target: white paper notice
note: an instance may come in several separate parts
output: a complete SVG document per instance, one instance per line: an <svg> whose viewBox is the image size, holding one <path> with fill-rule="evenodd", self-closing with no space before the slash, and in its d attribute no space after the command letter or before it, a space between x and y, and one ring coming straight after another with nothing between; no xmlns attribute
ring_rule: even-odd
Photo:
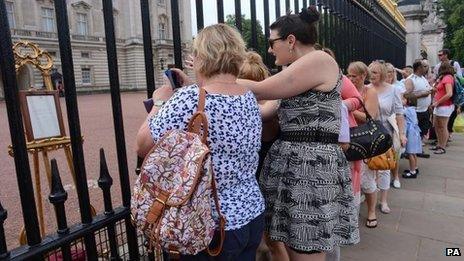
<svg viewBox="0 0 464 261"><path fill-rule="evenodd" d="M35 140L40 139L57 136L61 136L60 128L56 110L54 96L50 95L42 95L38 96L34 95L35 96L27 96L27 101L30 118L32 127L33 135Z"/></svg>

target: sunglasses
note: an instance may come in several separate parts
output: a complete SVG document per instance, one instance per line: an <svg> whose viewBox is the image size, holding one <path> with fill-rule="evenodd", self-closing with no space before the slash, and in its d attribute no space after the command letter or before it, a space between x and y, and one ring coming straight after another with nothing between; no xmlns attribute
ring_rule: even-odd
<svg viewBox="0 0 464 261"><path fill-rule="evenodd" d="M439 58L440 57L444 55L441 53L438 54Z"/></svg>
<svg viewBox="0 0 464 261"><path fill-rule="evenodd" d="M386 60L375 60L372 62L377 62L383 64L387 63L384 61Z"/></svg>
<svg viewBox="0 0 464 261"><path fill-rule="evenodd" d="M279 38L272 39L268 39L269 46L271 47L272 50L275 41L281 40L285 39L283 37L279 37Z"/></svg>

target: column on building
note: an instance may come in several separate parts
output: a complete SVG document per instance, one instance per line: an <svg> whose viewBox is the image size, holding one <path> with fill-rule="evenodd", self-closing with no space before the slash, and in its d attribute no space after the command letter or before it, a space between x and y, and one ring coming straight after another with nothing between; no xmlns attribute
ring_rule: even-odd
<svg viewBox="0 0 464 261"><path fill-rule="evenodd" d="M421 4L419 0L406 0L399 3L398 7L400 11L404 17L406 21L406 33L407 31L406 40L407 45L406 48L406 64L411 65L414 61L416 59L420 58L421 44L422 24L422 20L428 15L423 9Z"/></svg>

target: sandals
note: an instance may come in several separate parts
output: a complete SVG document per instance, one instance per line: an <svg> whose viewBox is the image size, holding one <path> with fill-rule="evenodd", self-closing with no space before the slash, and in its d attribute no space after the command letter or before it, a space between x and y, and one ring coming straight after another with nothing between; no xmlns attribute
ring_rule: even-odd
<svg viewBox="0 0 464 261"><path fill-rule="evenodd" d="M446 152L446 150L444 148L438 147L437 148L434 152L434 154L445 154Z"/></svg>
<svg viewBox="0 0 464 261"><path fill-rule="evenodd" d="M382 212L384 214L388 214L392 211L391 210L388 206L389 205L385 204L379 203L379 208L381 213Z"/></svg>
<svg viewBox="0 0 464 261"><path fill-rule="evenodd" d="M377 219L367 219L366 222L365 226L368 228L376 228L378 224Z"/></svg>

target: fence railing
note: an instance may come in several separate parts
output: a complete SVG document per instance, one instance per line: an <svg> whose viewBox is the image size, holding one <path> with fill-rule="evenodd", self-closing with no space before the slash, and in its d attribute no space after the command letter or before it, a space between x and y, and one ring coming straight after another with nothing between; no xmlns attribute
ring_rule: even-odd
<svg viewBox="0 0 464 261"><path fill-rule="evenodd" d="M321 14L321 19L319 23L319 44L334 50L341 68L345 69L351 61L359 60L368 63L376 59L386 60L399 67L405 65L406 44L405 40L406 32L402 25L375 0L325 0L293 1L293 7L290 0L285 0L285 10L281 10L280 6L281 0L275 0L275 13L276 18L292 10L299 10L304 6L315 5ZM257 50L258 46L256 36L256 2L252 0L250 2L252 37L248 46ZM235 0L235 27L242 32L242 25L241 0ZM201 30L204 25L202 0L195 1L197 17L197 29ZM263 0L264 11L264 21L265 37L269 37L269 0ZM221 21L221 12L223 18L222 1L218 1L217 7L218 11L218 21ZM268 67L272 68L274 59L269 54L264 58ZM266 42L266 49L270 46Z"/></svg>
<svg viewBox="0 0 464 261"><path fill-rule="evenodd" d="M80 213L80 223L68 227L65 206L67 195L63 188L56 162L52 160L52 170L53 184L49 199L54 206L57 225L57 233L41 238L36 206L29 202L35 202L30 168L23 129L23 121L20 111L10 30L6 13L5 0L0 0L0 63L12 145L14 153L14 160L24 225L27 237L27 245L9 250L6 243L3 224L7 217L7 212L0 203L0 260L46 259L59 254L66 260L71 260L71 256L83 249L88 260L96 260L100 258L111 258L117 260L139 260L141 255L146 255L141 238L137 236L136 232L130 221L130 187L123 122L117 61L116 42L114 31L112 0L102 0L105 30L105 37L110 83L112 107L120 185L122 196L122 205L114 208L111 203L111 193L112 179L107 170L103 150L100 155L101 168L100 172L99 185L102 190L105 212L92 217L82 143L82 136L79 117L71 47L71 37L68 24L66 0L54 0L63 80L66 87L65 96L68 122L70 134ZM376 0L320 0L300 1L294 0L292 9L297 10L310 4L316 5L322 16L319 25L319 43L334 50L341 68L346 68L350 61L359 60L368 63L375 59L383 59L391 62L397 66L403 66L405 61L405 30ZM147 96L150 97L155 88L152 42L150 26L149 0L140 0L147 87ZM179 0L170 0L175 64L182 69L182 43L179 19ZM250 4L252 32L257 31L256 8L256 0L245 1L235 0L235 24L238 30L242 31L242 3ZM200 31L204 26L203 0L195 0L197 26ZM269 2L273 0L263 0L265 37L269 37ZM281 16L291 9L291 1L285 0L285 10L281 10L279 0L275 0L275 17ZM224 22L224 1L217 0L218 22ZM255 49L259 46L255 32L248 45ZM272 56L268 55L264 59L269 67L274 67ZM32 34L23 30L14 29L17 35L32 36ZM39 34L43 37L51 36Z"/></svg>

